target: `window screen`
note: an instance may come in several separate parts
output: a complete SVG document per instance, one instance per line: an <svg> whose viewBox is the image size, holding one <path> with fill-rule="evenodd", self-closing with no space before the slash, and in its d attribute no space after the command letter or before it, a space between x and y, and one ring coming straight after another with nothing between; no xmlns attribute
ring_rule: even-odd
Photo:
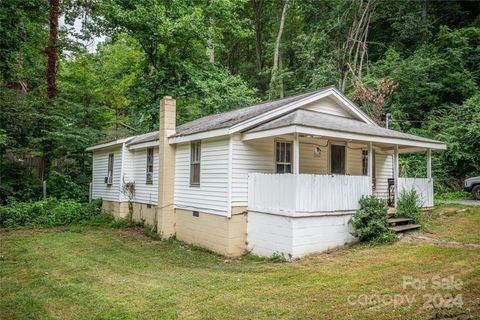
<svg viewBox="0 0 480 320"><path fill-rule="evenodd" d="M108 184L112 184L113 182L113 176L114 158L114 154L112 153L110 153L108 157L107 177L106 182Z"/></svg>
<svg viewBox="0 0 480 320"><path fill-rule="evenodd" d="M201 151L201 143L202 142L198 141L196 142L192 142L191 145L191 154L190 175L190 184L193 185L199 185L200 183L200 173Z"/></svg>
<svg viewBox="0 0 480 320"><path fill-rule="evenodd" d="M291 173L292 166L291 153L292 148L292 144L291 142L281 141L276 141L276 172L279 173Z"/></svg>
<svg viewBox="0 0 480 320"><path fill-rule="evenodd" d="M146 184L152 184L153 182L153 175L154 155L154 148L149 148L147 149L146 176Z"/></svg>

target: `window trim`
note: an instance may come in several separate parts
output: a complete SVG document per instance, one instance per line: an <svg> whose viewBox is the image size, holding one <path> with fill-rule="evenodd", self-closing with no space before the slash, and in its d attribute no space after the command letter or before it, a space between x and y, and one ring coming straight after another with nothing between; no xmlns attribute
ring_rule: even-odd
<svg viewBox="0 0 480 320"><path fill-rule="evenodd" d="M154 147L148 147L146 153L146 181L145 183L149 185L153 184L154 161ZM149 171L149 166L151 169L151 171ZM151 160L151 164L150 162Z"/></svg>
<svg viewBox="0 0 480 320"><path fill-rule="evenodd" d="M275 173L278 174L287 174L292 173L293 165L293 145L292 141L280 139L275 139L274 144L274 153ZM278 143L285 144L285 152L284 159L285 161L277 161L277 147ZM290 166L290 172L279 172L277 168L279 166L277 165ZM286 161L287 155L286 150L287 150L286 145L290 145L290 162Z"/></svg>
<svg viewBox="0 0 480 320"><path fill-rule="evenodd" d="M364 176L368 176L369 174L368 170L369 168L369 150L367 149L362 149L362 175Z"/></svg>
<svg viewBox="0 0 480 320"><path fill-rule="evenodd" d="M110 153L108 154L107 167L107 171L106 182L107 186L111 186L113 183L114 165L114 153Z"/></svg>
<svg viewBox="0 0 480 320"><path fill-rule="evenodd" d="M196 140L198 141L192 141L190 144L190 186L192 186L196 187L200 186L201 174L201 140ZM198 181L194 181L194 166L198 166ZM195 156L193 153L195 150Z"/></svg>
<svg viewBox="0 0 480 320"><path fill-rule="evenodd" d="M365 176L369 176L369 150L367 149L362 149L362 175ZM372 148L372 170L371 174L372 178L372 190L375 190L376 188L376 153L374 148Z"/></svg>

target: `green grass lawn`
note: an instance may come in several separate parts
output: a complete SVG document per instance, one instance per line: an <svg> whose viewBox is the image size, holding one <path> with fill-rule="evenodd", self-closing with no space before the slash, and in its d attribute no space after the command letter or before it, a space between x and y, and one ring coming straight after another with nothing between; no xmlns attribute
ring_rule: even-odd
<svg viewBox="0 0 480 320"><path fill-rule="evenodd" d="M454 207L449 206L436 209L434 213L435 218L430 224L428 228L428 236L449 241L456 241L462 243L473 243L480 244L480 207L468 207L464 206Z"/></svg>
<svg viewBox="0 0 480 320"><path fill-rule="evenodd" d="M463 247L457 248L423 244L400 243L375 247L359 245L312 256L290 263L276 263L249 258L231 260L172 241L152 241L136 229L123 230L74 226L65 228L9 231L0 231L0 319L174 319L178 318L197 319L269 319L273 318L302 319L332 318L337 319L423 319L440 318L471 319L480 317L480 249ZM478 241L480 208L465 213L440 218L431 227L440 238L442 226L450 228L447 238L465 237L469 242ZM461 288L435 290L428 284L426 290L402 289L403 276L410 276L420 279L430 279L434 276L447 277L453 276L462 281ZM454 295L461 294L463 307L423 309L427 294ZM376 304L359 304L357 299L362 294L370 297L376 294L381 297L407 296L416 300L410 305Z"/></svg>

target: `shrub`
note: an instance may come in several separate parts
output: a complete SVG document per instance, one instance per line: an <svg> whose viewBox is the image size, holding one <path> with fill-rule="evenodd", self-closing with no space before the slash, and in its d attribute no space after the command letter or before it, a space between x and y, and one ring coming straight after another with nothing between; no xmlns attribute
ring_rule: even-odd
<svg viewBox="0 0 480 320"><path fill-rule="evenodd" d="M399 197L397 204L397 211L396 216L401 217L405 217L413 219L415 223L422 224L422 219L420 207L418 203L419 199L417 192L413 189L409 190L402 190Z"/></svg>
<svg viewBox="0 0 480 320"><path fill-rule="evenodd" d="M453 200L469 198L471 197L471 194L469 192L463 191L456 191L452 192L448 192L440 194L435 194L435 198L439 200Z"/></svg>
<svg viewBox="0 0 480 320"><path fill-rule="evenodd" d="M385 201L374 196L369 196L363 197L359 200L360 207L350 221L354 229L352 235L358 238L362 241L369 241L376 238L378 240L380 236L389 232L387 224L388 215L387 214L387 207Z"/></svg>
<svg viewBox="0 0 480 320"><path fill-rule="evenodd" d="M16 228L22 226L39 226L46 227L66 225L83 221L90 220L101 213L99 202L95 202L90 204L82 203L72 200L67 199L63 200L59 200L55 198L48 198L44 200L27 202L18 202L14 201L5 206L0 207L0 226L7 228Z"/></svg>
<svg viewBox="0 0 480 320"><path fill-rule="evenodd" d="M88 187L90 180L88 176L78 175L73 178L69 175L66 175L56 171L52 171L49 176L47 180L47 192L48 196L54 197L58 199L73 199L82 202L88 201Z"/></svg>
<svg viewBox="0 0 480 320"><path fill-rule="evenodd" d="M22 163L13 161L4 160L0 166L0 206L14 200L21 201L39 200L42 196L42 182L37 178L33 169Z"/></svg>
<svg viewBox="0 0 480 320"><path fill-rule="evenodd" d="M370 239L369 242L374 245L387 244L395 242L397 240L397 236L395 232L390 230L388 230Z"/></svg>

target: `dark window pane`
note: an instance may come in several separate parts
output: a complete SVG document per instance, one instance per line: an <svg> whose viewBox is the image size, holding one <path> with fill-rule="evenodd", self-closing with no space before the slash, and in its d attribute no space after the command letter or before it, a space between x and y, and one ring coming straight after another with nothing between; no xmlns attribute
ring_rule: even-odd
<svg viewBox="0 0 480 320"><path fill-rule="evenodd" d="M281 149L280 162L285 162L285 143L281 143Z"/></svg>
<svg viewBox="0 0 480 320"><path fill-rule="evenodd" d="M199 184L200 182L200 164L198 163L196 164L192 164L191 167L191 183L194 184Z"/></svg>
<svg viewBox="0 0 480 320"><path fill-rule="evenodd" d="M276 162L280 162L280 142L276 142Z"/></svg>
<svg viewBox="0 0 480 320"><path fill-rule="evenodd" d="M190 183L196 185L200 184L200 174L201 146L201 142L192 142L191 145L191 156L190 177Z"/></svg>
<svg viewBox="0 0 480 320"><path fill-rule="evenodd" d="M331 148L331 170L333 174L345 174L345 146L336 145L332 145Z"/></svg>
<svg viewBox="0 0 480 320"><path fill-rule="evenodd" d="M286 161L284 162L291 162L291 145L290 143L286 143Z"/></svg>
<svg viewBox="0 0 480 320"><path fill-rule="evenodd" d="M277 164L276 169L276 173L284 173L284 165L280 164Z"/></svg>
<svg viewBox="0 0 480 320"><path fill-rule="evenodd" d="M291 165L285 165L285 171L283 172L287 173L291 173Z"/></svg>

